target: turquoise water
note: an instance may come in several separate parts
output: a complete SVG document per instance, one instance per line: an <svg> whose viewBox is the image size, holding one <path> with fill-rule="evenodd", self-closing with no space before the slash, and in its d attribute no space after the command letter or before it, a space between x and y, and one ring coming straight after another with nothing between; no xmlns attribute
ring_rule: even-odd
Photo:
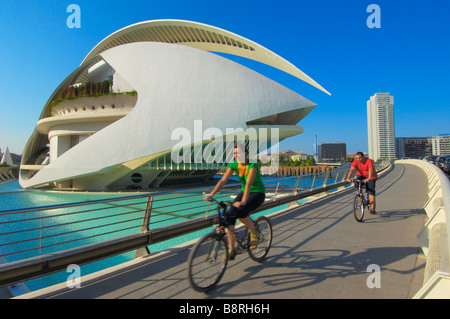
<svg viewBox="0 0 450 319"><path fill-rule="evenodd" d="M8 182L0 184L0 211L29 208L70 203L90 201L94 200L111 198L115 196L123 196L123 194L100 194L78 193L64 193L37 191L23 191L17 181ZM81 275L85 275L130 260L134 257L134 252L129 253L117 256L97 262L81 266ZM30 291L41 289L60 282L65 282L69 274L64 272L54 274L31 280L24 283ZM72 248L81 243L69 244L68 244L38 251L32 251L17 255L5 256L2 261L12 262L18 260L52 252L55 251ZM38 228L42 223L38 220L25 223L18 222L13 224L0 225L0 232L3 234L23 229ZM21 237L26 236L33 238L40 237L39 231L35 231L35 234L28 232L18 233L5 236L0 236L0 242L13 242L20 241ZM16 251L24 250L37 243L27 242L11 246L0 247L1 256ZM86 236L86 234L76 232L68 235L67 241L80 237ZM1 222L11 221L15 218L23 218L23 216L7 215L2 217ZM69 212L72 208L58 209L58 214ZM38 213L27 213L25 218L32 218ZM72 226L66 226L63 232L70 232ZM52 241L48 240L46 245L55 245ZM96 240L87 240L84 244L89 244ZM61 238L56 238L52 240L61 240Z"/></svg>
<svg viewBox="0 0 450 319"><path fill-rule="evenodd" d="M104 234L94 234L95 230L78 229L87 227L78 221L75 225L70 223L75 219L80 219L79 215L67 215L75 208L60 208L57 213L66 215L59 217L59 221L65 225L62 232L60 228L58 232L68 233L64 239L60 237L47 239L40 251L35 250L17 255L7 255L15 251L26 250L32 244L28 242L10 246L0 247L0 252L8 262L50 253L100 241L115 238L140 231L142 220L142 212L133 212L142 209L143 199L132 199L126 208L130 213L123 216L114 217L115 211L124 211L124 207L115 208L113 204L109 203L108 209L101 212L96 212L95 217L110 218L112 222L117 220L121 222L120 227L123 227L123 223L135 219L135 221L130 223L130 229L120 233L111 233L116 226L109 226L100 230ZM70 193L66 192L26 191L22 190L17 180L0 184L0 211L73 203L127 196L123 193ZM186 220L186 214L193 211L198 211L199 200L204 196L201 191L194 191L178 195L170 194L170 200L164 200L160 199L153 204L152 215L152 222L153 228ZM135 259L135 250L127 253L85 265L81 266L81 275L83 276ZM39 229L44 222L31 213L31 217L37 219L33 221L22 222L18 221L13 224L0 225L0 234L6 234L23 229L36 228L33 238L46 237L57 231L51 229L44 233ZM33 291L59 283L65 282L70 274L62 270L62 272L31 280L24 283L29 290ZM149 247L151 252L160 251L199 237L212 229L206 229L153 245ZM160 219L167 219L166 206L177 204L178 213L169 213L173 215L171 221L156 222ZM0 241L11 242L19 241L25 231L14 234L0 237ZM2 215L0 222L9 221L17 217L13 215ZM259 214L267 214L284 209L287 205L268 210ZM222 200L229 198L234 192L221 192ZM86 220L90 227L98 226L96 221ZM290 181L285 183L287 187L296 182ZM66 240L67 244L59 245L61 240ZM45 212L45 217L54 212ZM98 204L99 208L105 204ZM191 216L188 218L194 218L199 216ZM84 239L94 235L96 237ZM77 240L74 244L73 240Z"/></svg>

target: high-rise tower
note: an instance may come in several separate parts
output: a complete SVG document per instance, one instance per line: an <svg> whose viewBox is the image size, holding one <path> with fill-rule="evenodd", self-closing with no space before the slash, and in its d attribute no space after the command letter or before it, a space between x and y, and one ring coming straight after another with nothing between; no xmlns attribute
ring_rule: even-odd
<svg viewBox="0 0 450 319"><path fill-rule="evenodd" d="M377 93L369 98L371 99L367 101L368 137L369 157L374 160L389 158L391 159L396 158L395 149L395 137L394 114L394 102L393 97L388 93Z"/></svg>

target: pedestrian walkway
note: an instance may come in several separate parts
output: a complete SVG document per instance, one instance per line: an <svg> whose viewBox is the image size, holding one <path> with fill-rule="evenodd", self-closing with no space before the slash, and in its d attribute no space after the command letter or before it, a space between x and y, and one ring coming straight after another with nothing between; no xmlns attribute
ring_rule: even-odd
<svg viewBox="0 0 450 319"><path fill-rule="evenodd" d="M421 288L425 260L419 247L416 235L423 226L426 215L422 207L427 199L427 182L424 172L416 166L405 164L396 164L377 181L377 215L366 214L363 223L357 223L352 214L353 188L300 206L289 208L271 218L274 228L273 245L265 262L259 264L252 261L245 255L238 255L236 260L229 263L229 267L217 288L208 294L198 293L191 289L186 278L186 264L190 244L153 256L145 257L97 274L83 277L79 289L66 289L66 283L22 296L22 298L129 298L167 299L178 298L188 299L221 298L273 299L326 298L410 298ZM380 269L380 273L373 273L372 269ZM379 284L379 288L372 287Z"/></svg>

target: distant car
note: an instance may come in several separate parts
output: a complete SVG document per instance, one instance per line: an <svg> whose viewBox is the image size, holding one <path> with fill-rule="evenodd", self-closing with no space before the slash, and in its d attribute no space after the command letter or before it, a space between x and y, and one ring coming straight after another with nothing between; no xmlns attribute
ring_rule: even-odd
<svg viewBox="0 0 450 319"><path fill-rule="evenodd" d="M448 157L450 157L449 155L442 155L444 156L439 156L435 161L435 165L441 168L442 168L444 163Z"/></svg>
<svg viewBox="0 0 450 319"><path fill-rule="evenodd" d="M434 164L436 159L438 156L434 155L429 155L431 156L426 156L425 159L427 161Z"/></svg>
<svg viewBox="0 0 450 319"><path fill-rule="evenodd" d="M450 174L450 157L447 157L444 162L442 166L443 171L448 174Z"/></svg>

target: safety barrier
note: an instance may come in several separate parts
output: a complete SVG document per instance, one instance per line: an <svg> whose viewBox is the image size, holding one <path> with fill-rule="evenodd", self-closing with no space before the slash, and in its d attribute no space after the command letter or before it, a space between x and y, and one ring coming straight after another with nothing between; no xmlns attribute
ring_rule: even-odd
<svg viewBox="0 0 450 319"><path fill-rule="evenodd" d="M0 256L9 262L0 265L0 286L10 285L64 270L71 264L81 265L127 252L136 250L136 258L150 253L148 246L210 227L216 223L216 208L203 201L203 193L212 191L210 187L182 191L151 193L77 203L4 211L0 211ZM281 178L265 181L267 200L253 213L259 213L265 210L287 204L298 204L299 200L326 192L333 192L347 185L346 179L348 172L348 167L332 171L300 176ZM235 194L240 184L232 184L225 187L221 193L215 196L217 200L230 200L230 196ZM390 166L388 161L376 165L377 171L383 170Z"/></svg>
<svg viewBox="0 0 450 319"><path fill-rule="evenodd" d="M420 167L427 174L428 184L428 200L424 206L428 218L424 226L417 236L420 245L424 254L427 258L424 275L423 287L418 291L414 297L415 299L430 298L450 298L450 280L449 239L448 235L450 230L450 185L449 178L437 167L433 164L426 161L418 160L400 160L395 163L413 164Z"/></svg>

